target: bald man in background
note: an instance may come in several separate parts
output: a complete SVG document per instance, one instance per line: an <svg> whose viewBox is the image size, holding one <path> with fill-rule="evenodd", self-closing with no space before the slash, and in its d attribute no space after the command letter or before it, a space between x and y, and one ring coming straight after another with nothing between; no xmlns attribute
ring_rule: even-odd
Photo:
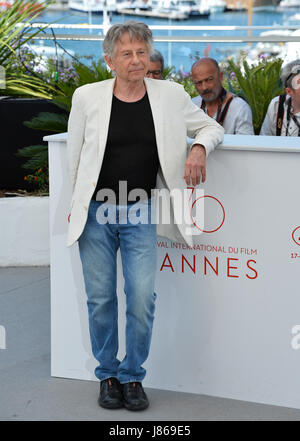
<svg viewBox="0 0 300 441"><path fill-rule="evenodd" d="M193 64L191 72L193 82L199 94L192 100L196 105L204 110L208 115L216 120L224 129L226 134L254 135L252 120L252 114L250 106L241 98L225 90L222 85L223 75L216 60L209 58L202 58Z"/></svg>

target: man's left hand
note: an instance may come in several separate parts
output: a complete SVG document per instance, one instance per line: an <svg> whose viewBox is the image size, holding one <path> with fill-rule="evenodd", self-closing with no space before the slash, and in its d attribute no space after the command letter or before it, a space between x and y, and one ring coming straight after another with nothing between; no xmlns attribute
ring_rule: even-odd
<svg viewBox="0 0 300 441"><path fill-rule="evenodd" d="M192 185L195 186L200 184L202 177L202 182L205 182L206 176L206 152L205 147L199 144L194 144L190 152L186 161L184 178L187 185L190 185L192 180Z"/></svg>

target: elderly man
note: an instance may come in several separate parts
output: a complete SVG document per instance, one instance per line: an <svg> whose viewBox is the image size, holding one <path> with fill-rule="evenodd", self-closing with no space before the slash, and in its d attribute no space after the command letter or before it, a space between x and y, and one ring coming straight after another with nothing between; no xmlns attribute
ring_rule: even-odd
<svg viewBox="0 0 300 441"><path fill-rule="evenodd" d="M130 222L129 217L133 205L132 192L141 188L146 196L142 203L149 207L153 204L152 191L157 183L171 189L192 184L196 185L205 180L206 155L223 139L223 129L194 105L182 87L175 83L144 78L149 69L150 55L153 49L152 33L145 23L129 22L111 26L102 45L106 62L115 73L115 78L82 86L74 92L68 128L68 151L69 169L73 190L68 238L68 247L78 240L87 297L91 344L93 353L99 364L94 371L100 382L99 406L112 409L124 406L130 410L141 410L147 408L149 402L142 385L146 372L142 365L148 357L151 339L155 300L154 285L156 269L156 234L164 235L175 240L190 240L179 225L164 225L164 231L151 222ZM116 257L119 247L121 252L126 298L126 354L123 360L118 360L118 330L116 280ZM115 203L107 204L108 220L103 222L104 194L115 197ZM188 155L186 149L186 133L196 139Z"/></svg>
<svg viewBox="0 0 300 441"><path fill-rule="evenodd" d="M281 79L287 93L276 97L270 102L263 124L261 128L260 135L271 136L300 136L300 59L288 63L282 70Z"/></svg>
<svg viewBox="0 0 300 441"><path fill-rule="evenodd" d="M223 126L226 134L254 135L252 120L252 113L250 107L243 99L225 90L222 86L223 74L220 69L216 60L209 58L202 58L193 64L191 72L193 82L199 94L197 97L193 98L193 102L202 109L210 116Z"/></svg>
<svg viewBox="0 0 300 441"><path fill-rule="evenodd" d="M162 55L158 50L154 50L154 51L150 56L150 62L148 70L146 75L148 78L159 79L163 79L164 65L164 59Z"/></svg>

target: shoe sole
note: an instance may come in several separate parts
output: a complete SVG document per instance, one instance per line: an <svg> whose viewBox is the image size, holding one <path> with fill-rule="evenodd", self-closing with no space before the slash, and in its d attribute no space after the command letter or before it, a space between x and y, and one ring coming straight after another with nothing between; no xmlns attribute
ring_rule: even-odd
<svg viewBox="0 0 300 441"><path fill-rule="evenodd" d="M124 407L123 403L110 404L106 404L102 403L99 399L98 402L98 403L100 407L107 409L119 409Z"/></svg>
<svg viewBox="0 0 300 441"><path fill-rule="evenodd" d="M124 406L127 410L136 411L141 411L147 409L149 407L149 403L146 404L142 406L137 406L139 407L131 405L125 402L124 401Z"/></svg>

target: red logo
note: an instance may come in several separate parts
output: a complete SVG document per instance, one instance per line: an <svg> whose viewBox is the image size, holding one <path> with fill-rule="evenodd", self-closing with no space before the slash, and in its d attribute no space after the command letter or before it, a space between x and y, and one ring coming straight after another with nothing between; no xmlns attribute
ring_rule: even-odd
<svg viewBox="0 0 300 441"><path fill-rule="evenodd" d="M300 246L300 226L296 227L292 233L292 238L295 243L299 246Z"/></svg>
<svg viewBox="0 0 300 441"><path fill-rule="evenodd" d="M222 204L216 197L209 195L203 195L196 199L192 204L190 213L192 221L193 221L193 225L201 231L205 233L211 233L215 232L221 228L225 220L225 210ZM206 202L206 206L205 209L207 213L208 209L213 215L209 216L217 221L204 229L199 226L193 216L192 211L194 207L200 200L203 204L203 211L204 209L204 202ZM209 203L209 207L207 206L207 202Z"/></svg>

